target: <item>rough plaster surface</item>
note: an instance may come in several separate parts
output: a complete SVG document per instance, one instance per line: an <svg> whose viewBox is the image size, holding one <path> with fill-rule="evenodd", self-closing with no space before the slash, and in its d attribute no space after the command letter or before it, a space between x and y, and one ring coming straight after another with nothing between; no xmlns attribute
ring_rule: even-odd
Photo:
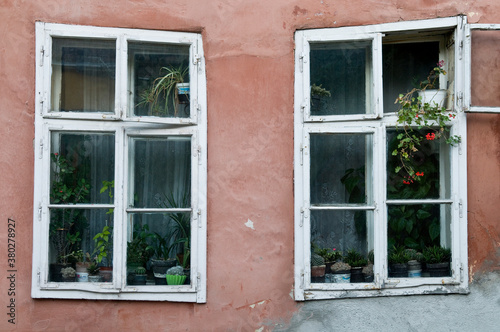
<svg viewBox="0 0 500 332"><path fill-rule="evenodd" d="M302 332L358 331L382 331L386 332L397 331L431 331L435 332L446 331L498 331L500 324L500 273L489 273L476 280L471 286L471 293L467 295L410 296L396 297L340 300L307 302L292 319L290 325L282 328L277 328L276 331Z"/></svg>

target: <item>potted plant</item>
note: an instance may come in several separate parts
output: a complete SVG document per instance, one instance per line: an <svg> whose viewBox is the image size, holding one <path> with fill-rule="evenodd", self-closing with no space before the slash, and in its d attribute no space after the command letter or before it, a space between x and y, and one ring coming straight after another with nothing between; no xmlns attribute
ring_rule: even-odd
<svg viewBox="0 0 500 332"><path fill-rule="evenodd" d="M176 259L171 257L171 253L174 245L171 242L172 233L168 231L165 235L162 235L157 232L153 232L153 243L151 247L153 251L153 258L151 260L155 281L155 284L160 285L166 284L165 276L168 269L176 265Z"/></svg>
<svg viewBox="0 0 500 332"><path fill-rule="evenodd" d="M96 234L93 238L94 242L95 242L94 255L96 255L96 263L104 265L100 267L100 274L103 282L112 282L112 266L110 265L112 248L112 227L106 225L101 232Z"/></svg>
<svg viewBox="0 0 500 332"><path fill-rule="evenodd" d="M331 270L333 278L333 282L338 283L350 283L351 270L351 266L347 263L338 261L331 266Z"/></svg>
<svg viewBox="0 0 500 332"><path fill-rule="evenodd" d="M367 259L363 257L363 255L354 249L349 249L344 257L344 261L351 266L351 272L350 270L351 275L350 280L351 283L357 283L364 282L364 278L362 272L363 267L367 265L368 263Z"/></svg>
<svg viewBox="0 0 500 332"><path fill-rule="evenodd" d="M62 281L65 282L74 282L75 280L76 272L74 268L71 267L61 268Z"/></svg>
<svg viewBox="0 0 500 332"><path fill-rule="evenodd" d="M396 148L392 151L392 155L397 156L401 162L395 169L395 173L399 173L402 169L405 172L406 182L420 181L421 177L415 169L413 165L409 162L418 151L423 140L431 140L444 139L446 143L453 145L460 142L460 136L454 135L450 135L448 125L456 115L454 111L446 109L444 103L435 99L438 93L437 91L428 92L435 87L440 75L445 75L446 71L443 69L444 61L440 61L435 68L432 69L427 79L421 82L419 88L415 88L405 94L400 94L395 103L399 104L400 108L397 114L398 118L397 122L402 128L402 132L397 135L398 143ZM414 127L420 129L424 128L429 132L424 136L420 135L416 135ZM415 93L419 93L422 95L415 98ZM428 99L426 92L433 98Z"/></svg>
<svg viewBox="0 0 500 332"><path fill-rule="evenodd" d="M314 114L318 114L318 112L322 109L325 102L325 98L331 97L331 92L322 87L322 84L318 85L314 84L313 83L310 89L311 101L311 113Z"/></svg>
<svg viewBox="0 0 500 332"><path fill-rule="evenodd" d="M316 283L321 283L325 281L325 271L326 267L325 263L324 258L317 254L313 252L311 254L311 282Z"/></svg>
<svg viewBox="0 0 500 332"><path fill-rule="evenodd" d="M407 252L405 247L401 246L393 246L390 250L388 255L389 269L389 277L408 277L408 271L407 262L411 259Z"/></svg>
<svg viewBox="0 0 500 332"><path fill-rule="evenodd" d="M131 284L134 285L145 285L147 281L147 277L146 270L144 267L137 267L134 272L133 275L133 280Z"/></svg>
<svg viewBox="0 0 500 332"><path fill-rule="evenodd" d="M88 276L88 281L91 282L100 282L101 280L101 276L99 275L99 271L100 269L96 262L91 262L91 263L87 269L89 275Z"/></svg>
<svg viewBox="0 0 500 332"><path fill-rule="evenodd" d="M186 276L182 267L183 266L176 266L168 269L166 275L166 281L168 285L183 285L186 279Z"/></svg>
<svg viewBox="0 0 500 332"><path fill-rule="evenodd" d="M318 248L314 243L312 244L314 252L319 255L324 259L326 267L326 273L329 273L331 270L331 266L338 260L342 259L342 254L341 252L336 250L336 248L331 249L329 248Z"/></svg>
<svg viewBox="0 0 500 332"><path fill-rule="evenodd" d="M408 277L421 277L422 268L421 267L421 263L423 259L423 255L419 252L414 249L406 249L408 256L409 261L408 262Z"/></svg>
<svg viewBox="0 0 500 332"><path fill-rule="evenodd" d="M148 107L148 115L153 116L170 116L170 109L173 105L174 111L173 116L178 116L179 110L179 105L184 104L188 107L189 101L189 83L186 82L189 72L189 67L185 67L182 65L178 66L160 67L160 76L153 81L149 89L145 89L140 96L140 101L137 106L144 106Z"/></svg>
<svg viewBox="0 0 500 332"><path fill-rule="evenodd" d="M434 245L425 248L422 253L424 262L425 262L426 270L429 274L430 277L437 277L450 276L450 268L451 254L451 250L440 246Z"/></svg>

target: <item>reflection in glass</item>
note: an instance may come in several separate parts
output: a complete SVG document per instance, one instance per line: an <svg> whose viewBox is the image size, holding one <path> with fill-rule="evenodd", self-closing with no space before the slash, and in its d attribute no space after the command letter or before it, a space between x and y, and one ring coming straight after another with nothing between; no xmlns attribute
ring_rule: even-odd
<svg viewBox="0 0 500 332"><path fill-rule="evenodd" d="M189 69L189 45L156 44L137 42L130 42L129 47L129 62L130 74L129 82L131 113L136 116L181 117L190 117L190 107L189 100L190 92Z"/></svg>
<svg viewBox="0 0 500 332"><path fill-rule="evenodd" d="M53 38L51 91L51 112L86 112L113 113L115 98L115 81L116 53L114 40L93 40L66 38Z"/></svg>
<svg viewBox="0 0 500 332"><path fill-rule="evenodd" d="M311 115L337 115L373 113L371 102L373 79L371 75L372 41L351 41L347 43L338 42L324 43L311 43L310 60L311 104Z"/></svg>
<svg viewBox="0 0 500 332"><path fill-rule="evenodd" d="M135 137L130 139L131 147L132 173L129 180L132 193L129 198L129 205L138 208L171 208L174 201L177 208L183 208L190 207L191 165L191 138L184 136L171 136L167 137L145 137L139 138Z"/></svg>
<svg viewBox="0 0 500 332"><path fill-rule="evenodd" d="M419 83L425 80L434 66L435 67L439 60L439 42L433 42L409 43L383 44L383 89L384 111L385 113L398 111L399 104L394 103L399 94L403 94L415 88L419 87Z"/></svg>
<svg viewBox="0 0 500 332"><path fill-rule="evenodd" d="M367 179L365 175L365 171L368 157L371 156L371 146L372 136L369 134L311 134L310 138L311 154L311 172L310 176L311 204L315 205L330 204L370 204L371 200L367 186Z"/></svg>

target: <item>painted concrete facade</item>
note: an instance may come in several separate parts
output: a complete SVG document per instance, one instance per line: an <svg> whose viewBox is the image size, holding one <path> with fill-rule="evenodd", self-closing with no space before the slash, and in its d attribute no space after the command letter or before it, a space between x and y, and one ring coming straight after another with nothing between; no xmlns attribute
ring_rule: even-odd
<svg viewBox="0 0 500 332"><path fill-rule="evenodd" d="M294 32L298 29L349 26L451 16L465 14L471 23L500 23L500 3L492 0L459 1L403 0L346 0L266 1L262 0L122 1L2 0L0 6L0 114L3 125L0 129L2 159L0 163L0 219L4 225L0 231L2 247L0 290L3 300L10 286L7 276L7 219L16 220L16 232L18 275L15 285L16 324L10 324L6 315L7 299L2 301L3 314L0 323L1 331L115 331L265 331L269 330L316 331L344 330L352 326L372 330L487 330L499 325L500 219L496 210L500 197L500 114L468 114L468 220L470 295L422 296L325 301L301 303L293 301L293 124ZM206 304L111 301L35 300L30 298L32 238L35 76L35 21L72 24L198 32L202 34L206 59L208 103L208 279ZM481 80L483 67L488 72L498 71L500 63L491 61L487 55L474 69L479 78L474 81L473 99L480 92L498 97L498 89L489 89ZM436 315L448 326L438 327Z"/></svg>

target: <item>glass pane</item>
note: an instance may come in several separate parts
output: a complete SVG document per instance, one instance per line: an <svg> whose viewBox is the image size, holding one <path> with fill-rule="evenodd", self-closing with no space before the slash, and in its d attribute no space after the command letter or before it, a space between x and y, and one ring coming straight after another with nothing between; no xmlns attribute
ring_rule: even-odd
<svg viewBox="0 0 500 332"><path fill-rule="evenodd" d="M132 108L131 113L136 116L179 117L185 118L190 116L190 107L189 98L190 94L189 75L189 45L177 45L142 43L134 42L129 44L129 66L130 70L129 87L131 99L130 104Z"/></svg>
<svg viewBox="0 0 500 332"><path fill-rule="evenodd" d="M373 282L373 245L374 241L373 232L373 212L348 210L336 211L324 211L312 210L311 215L311 282L341 282Z"/></svg>
<svg viewBox="0 0 500 332"><path fill-rule="evenodd" d="M439 61L439 42L433 42L410 43L388 44L383 44L383 89L384 111L385 113L398 111L399 107L395 102L398 96L419 87L419 83L425 80L431 71Z"/></svg>
<svg viewBox="0 0 500 332"><path fill-rule="evenodd" d="M114 135L107 133L103 134L66 132L51 132L51 183L50 200L51 204L76 204L81 203L104 204L112 204L114 191Z"/></svg>
<svg viewBox="0 0 500 332"><path fill-rule="evenodd" d="M129 197L129 205L138 208L190 208L191 168L191 137L171 136L166 137L131 138L131 154L132 166L130 180L131 194Z"/></svg>
<svg viewBox="0 0 500 332"><path fill-rule="evenodd" d="M421 142L416 147L417 151L410 152L409 160L403 160L397 155L393 155L393 151L398 148L399 140L397 136L403 129L398 130L388 130L387 135L387 143L388 147L387 158L387 175L388 179L387 188L387 195L388 199L421 199L440 198L444 199L450 197L450 146L441 139L428 140L427 137L431 130L414 130L413 133L417 138L421 138ZM413 177L409 175L412 169L415 173ZM400 167L402 168L396 174L396 169Z"/></svg>
<svg viewBox="0 0 500 332"><path fill-rule="evenodd" d="M53 38L52 66L51 107L51 112L91 112L114 113L115 89L115 41L109 40L93 40L62 38Z"/></svg>
<svg viewBox="0 0 500 332"><path fill-rule="evenodd" d="M112 282L113 244L113 209L60 209L52 208L50 212L49 243L49 281L58 282L86 282L90 281L103 282Z"/></svg>
<svg viewBox="0 0 500 332"><path fill-rule="evenodd" d="M451 205L439 204L419 204L415 205L392 205L388 207L388 247L389 277L416 277L425 276L429 277L450 276L449 266L450 254L441 252L441 258L438 254L442 249L451 247L451 230L450 226L451 214ZM442 263L445 270L442 275L437 275L432 269L434 263Z"/></svg>
<svg viewBox="0 0 500 332"><path fill-rule="evenodd" d="M497 92L500 91L500 77L499 73L500 69L500 31L473 31L471 39L471 102L473 106L492 107L500 107L500 94Z"/></svg>
<svg viewBox="0 0 500 332"><path fill-rule="evenodd" d="M310 60L311 106L311 115L337 115L373 113L371 102L371 96L373 84L371 73L372 41L351 41L347 43L338 42L326 43L311 43Z"/></svg>
<svg viewBox="0 0 500 332"><path fill-rule="evenodd" d="M371 204L371 191L369 187L372 179L367 179L365 174L366 167L371 168L372 143L372 135L368 134L311 134L310 138L311 156L310 178L311 204L315 205L336 204Z"/></svg>
<svg viewBox="0 0 500 332"><path fill-rule="evenodd" d="M127 285L163 285L170 284L176 279L180 279L178 284L190 284L190 240L191 236L190 221L190 212L178 212L176 213L131 213L129 220L129 232L130 236L127 243ZM176 278L166 276L171 275L175 273L180 276Z"/></svg>

